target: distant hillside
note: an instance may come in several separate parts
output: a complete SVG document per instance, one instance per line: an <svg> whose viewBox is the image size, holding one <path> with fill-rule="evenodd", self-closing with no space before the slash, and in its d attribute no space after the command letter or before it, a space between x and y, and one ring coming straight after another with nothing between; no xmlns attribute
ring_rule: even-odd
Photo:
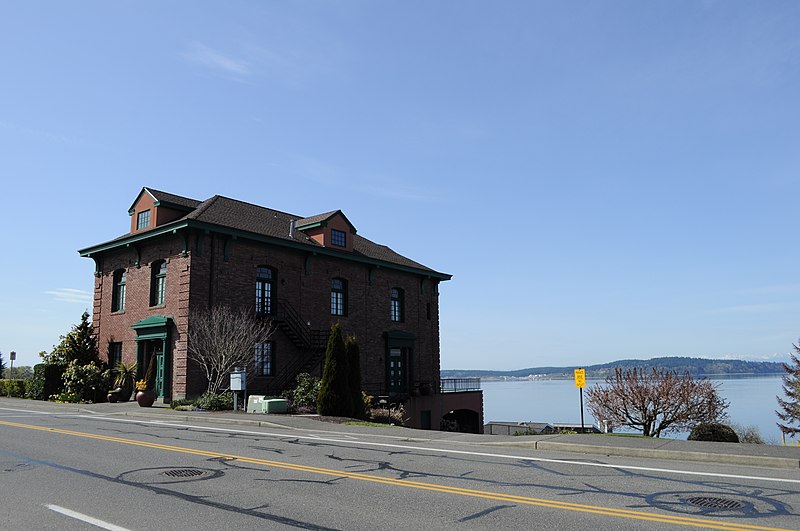
<svg viewBox="0 0 800 531"><path fill-rule="evenodd" d="M584 367L589 378L603 378L614 374L615 368L663 368L683 373L688 371L692 376L697 377L724 375L758 375L783 373L783 364L779 362L762 362L681 357L661 357L648 360L631 359L614 361L609 363L588 366ZM478 377L487 378L528 378L532 376L547 378L572 378L575 367L535 367L509 371L473 370L441 370L441 377L448 378Z"/></svg>

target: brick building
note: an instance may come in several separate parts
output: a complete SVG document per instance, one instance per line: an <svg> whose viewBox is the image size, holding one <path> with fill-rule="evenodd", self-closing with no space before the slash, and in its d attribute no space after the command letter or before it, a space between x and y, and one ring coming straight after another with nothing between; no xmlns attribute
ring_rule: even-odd
<svg viewBox="0 0 800 531"><path fill-rule="evenodd" d="M439 376L439 283L451 278L358 235L352 222L339 210L311 217L297 216L220 196L200 201L143 187L130 208L131 230L127 235L78 251L96 262L93 322L101 351L112 364L120 360L137 361L140 373L153 356L157 361L156 390L165 401L199 395L207 387L204 377L187 357L187 337L192 311L220 305L251 308L276 322L276 332L266 341L254 346L255 374L248 380L248 392L278 395L301 371L320 375L328 331L337 320L346 334L354 334L360 342L363 389L369 393L405 403L413 426L431 428L457 421L461 430L480 431L482 420L482 396L475 385L452 389L466 392L443 393Z"/></svg>

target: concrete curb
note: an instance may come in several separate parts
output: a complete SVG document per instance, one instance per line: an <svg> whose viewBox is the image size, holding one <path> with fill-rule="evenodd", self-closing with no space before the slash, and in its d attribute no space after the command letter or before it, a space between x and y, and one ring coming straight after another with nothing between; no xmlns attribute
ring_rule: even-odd
<svg viewBox="0 0 800 531"><path fill-rule="evenodd" d="M546 451L553 451L624 457L649 458L707 463L754 466L759 467L791 469L800 469L800 458L694 451L685 449L673 450L662 448L647 448L631 446L614 446L550 440L537 440L533 441L469 441L474 444L484 446L494 446L517 447ZM200 415L184 415L177 412L166 414L153 413L124 412L124 416L152 418L161 415L176 420L256 427L268 427L295 430L308 430L272 422L253 419L217 417ZM437 443L448 442L436 438ZM663 446L667 445L672 441L664 441Z"/></svg>
<svg viewBox="0 0 800 531"><path fill-rule="evenodd" d="M481 443L485 445L529 448L546 451L555 451L621 457L648 458L706 463L753 466L758 467L792 469L800 469L800 458L728 453L694 451L685 449L675 450L656 448L647 448L631 446L614 446L543 440L516 442L507 441Z"/></svg>
<svg viewBox="0 0 800 531"><path fill-rule="evenodd" d="M489 447L514 447L545 451L576 453L622 457L647 458L717 464L741 465L759 467L789 469L800 469L800 450L793 448L756 445L733 445L729 443L708 443L679 441L667 439L621 439L612 442L596 440L589 444L581 440L564 440L581 436L563 435L537 436L518 437L469 435L452 433L445 437L432 436L443 433L399 428L395 429L414 431L401 436L402 431L392 436L421 443L429 442L439 444L466 444ZM290 418L280 417L285 422L276 422L244 417L218 416L213 413L194 414L163 408L148 408L142 411L104 411L81 406L78 411L97 415L118 416L179 421L304 431L347 432L349 428L340 424L338 430L320 430L307 426L293 426ZM354 434L365 435L378 435L353 429ZM741 452L750 449L749 453ZM701 451L704 446L707 450Z"/></svg>
<svg viewBox="0 0 800 531"><path fill-rule="evenodd" d="M800 459L780 457L733 454L722 454L682 450L655 449L649 448L615 447L570 443L563 443L547 441L541 441L536 444L536 449L566 451L615 456L652 458L709 463L756 466L778 468L796 469L800 468Z"/></svg>

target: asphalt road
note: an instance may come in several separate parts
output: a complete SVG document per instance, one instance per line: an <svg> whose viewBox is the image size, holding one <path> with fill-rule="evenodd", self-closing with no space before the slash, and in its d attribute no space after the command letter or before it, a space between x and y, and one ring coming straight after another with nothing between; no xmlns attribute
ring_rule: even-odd
<svg viewBox="0 0 800 531"><path fill-rule="evenodd" d="M260 428L115 417L69 411L23 400L10 407L0 407L0 530L129 529L343 529L487 529L699 529L747 530L800 529L800 471L639 459L627 459L433 441L421 442L392 434L392 428L343 432L320 423L319 429Z"/></svg>

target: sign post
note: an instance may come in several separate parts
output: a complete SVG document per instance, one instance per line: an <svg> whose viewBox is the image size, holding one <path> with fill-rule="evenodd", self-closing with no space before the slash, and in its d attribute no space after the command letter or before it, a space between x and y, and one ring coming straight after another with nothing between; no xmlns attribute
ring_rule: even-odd
<svg viewBox="0 0 800 531"><path fill-rule="evenodd" d="M583 390L586 386L585 368L579 368L574 370L575 386L579 389L580 395L580 404L581 426L581 433L585 433L584 422L583 399Z"/></svg>
<svg viewBox="0 0 800 531"><path fill-rule="evenodd" d="M13 363L16 358L16 352L12 351L9 356L10 360L10 367L8 377L9 380L13 378ZM11 386L9 381L8 390L8 396L10 399L11 390Z"/></svg>

